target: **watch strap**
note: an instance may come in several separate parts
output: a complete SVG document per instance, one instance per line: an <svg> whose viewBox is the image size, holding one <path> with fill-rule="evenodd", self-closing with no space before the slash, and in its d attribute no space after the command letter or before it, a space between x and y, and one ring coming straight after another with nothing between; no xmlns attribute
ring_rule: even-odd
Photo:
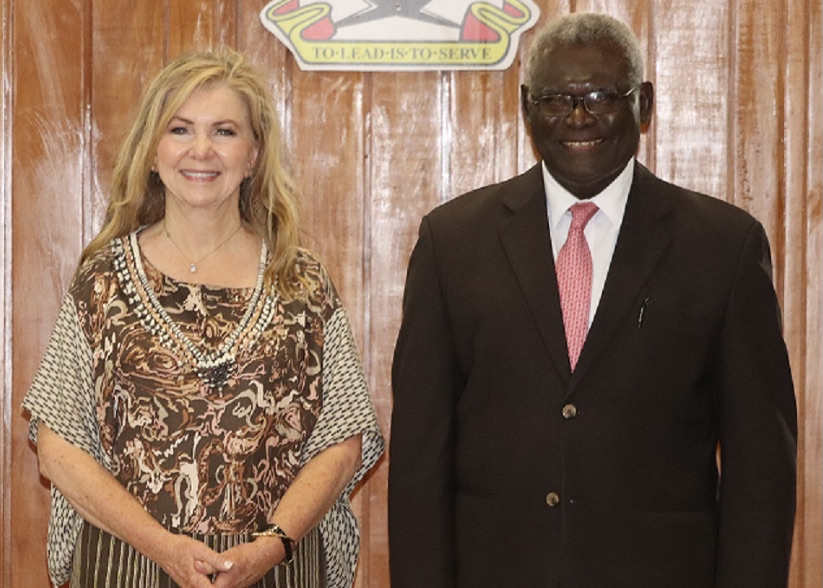
<svg viewBox="0 0 823 588"><path fill-rule="evenodd" d="M284 547L285 555L283 562L289 564L293 561L295 542L285 531L276 524L272 523L262 530L251 533L251 537L276 537L280 539Z"/></svg>

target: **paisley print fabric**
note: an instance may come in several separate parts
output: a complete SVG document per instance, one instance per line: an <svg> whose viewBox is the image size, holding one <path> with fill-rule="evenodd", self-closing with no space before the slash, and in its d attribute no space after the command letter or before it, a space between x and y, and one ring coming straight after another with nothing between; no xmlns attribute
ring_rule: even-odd
<svg viewBox="0 0 823 588"><path fill-rule="evenodd" d="M320 526L326 558L328 586L350 586L356 562L359 532L348 502L348 493L382 453L383 444L346 314L325 269L308 253L301 256L298 267L311 285L304 297L286 302L262 290L262 272L267 252L261 252L261 278L256 289L215 288L176 281L164 275L141 257L136 234L115 240L81 266L71 284L45 356L23 405L31 412L31 437L36 443L36 424L40 420L102 463L163 526L195 535L246 533L260 527L306 461L321 450L352 435L363 433L363 466ZM54 488L49 543L50 573L58 586L68 578L74 542L80 529L77 515Z"/></svg>

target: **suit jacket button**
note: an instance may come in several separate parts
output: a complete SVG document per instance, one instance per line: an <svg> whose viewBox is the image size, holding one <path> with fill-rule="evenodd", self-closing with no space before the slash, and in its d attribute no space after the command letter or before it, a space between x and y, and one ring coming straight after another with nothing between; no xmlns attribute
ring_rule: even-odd
<svg viewBox="0 0 823 588"><path fill-rule="evenodd" d="M550 507L554 507L559 504L560 498L558 494L554 492L549 492L546 497L546 502Z"/></svg>
<svg viewBox="0 0 823 588"><path fill-rule="evenodd" d="M574 419L577 415L577 410L574 404L565 404L562 409L562 414L565 419Z"/></svg>

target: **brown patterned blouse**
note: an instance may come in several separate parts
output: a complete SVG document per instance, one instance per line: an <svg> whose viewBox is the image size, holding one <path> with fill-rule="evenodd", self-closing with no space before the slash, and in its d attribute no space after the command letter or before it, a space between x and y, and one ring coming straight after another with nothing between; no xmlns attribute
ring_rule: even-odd
<svg viewBox="0 0 823 588"><path fill-rule="evenodd" d="M193 534L243 533L260 527L304 464L319 451L354 434L363 433L363 466L321 525L329 584L350 585L357 554L357 526L347 501L351 489L382 453L383 444L345 312L325 269L307 252L299 258L299 271L313 285L302 298L286 302L264 291L262 277L268 252L262 247L258 283L254 289L220 288L176 281L158 271L141 256L136 232L127 238L115 240L80 267L69 289L45 357L23 405L31 412L31 437L36 443L36 424L38 420L97 458L159 522L172 529ZM50 533L50 573L58 586L68 573L78 517L54 488Z"/></svg>

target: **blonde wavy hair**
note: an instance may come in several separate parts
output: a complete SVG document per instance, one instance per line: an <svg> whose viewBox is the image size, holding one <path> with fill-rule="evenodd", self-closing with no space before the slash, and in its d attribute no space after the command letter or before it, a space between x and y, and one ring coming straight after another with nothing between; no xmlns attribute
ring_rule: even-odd
<svg viewBox="0 0 823 588"><path fill-rule="evenodd" d="M159 140L172 117L196 89L218 85L234 91L247 104L252 131L259 154L250 178L243 181L240 188L239 212L244 222L263 238L271 254L264 276L266 288L278 290L286 299L295 297L306 285L296 262L301 250L299 235L299 190L289 170L281 131L271 92L261 74L241 53L228 49L184 54L167 65L152 81L142 96L132 125L120 148L116 158L110 198L102 229L83 251L81 263L108 244L113 238L122 237L143 226L159 222L165 215L164 188L158 176L152 170Z"/></svg>

